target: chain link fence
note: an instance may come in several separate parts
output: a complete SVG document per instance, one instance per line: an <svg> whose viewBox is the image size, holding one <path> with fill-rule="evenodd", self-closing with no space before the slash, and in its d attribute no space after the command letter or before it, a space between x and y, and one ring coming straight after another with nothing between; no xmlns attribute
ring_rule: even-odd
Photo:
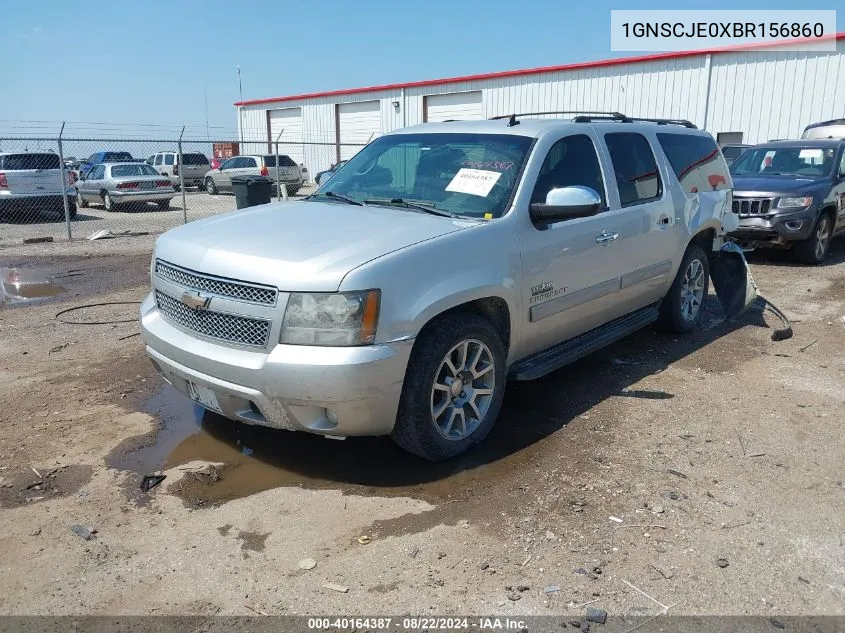
<svg viewBox="0 0 845 633"><path fill-rule="evenodd" d="M31 241L83 240L113 235L156 234L197 219L237 210L232 188L232 176L263 175L273 179L273 200L296 199L314 192L318 174L331 169L339 160L348 158L367 144L368 138L339 144L332 135L292 140L279 133L274 140L268 132L243 133L244 140L118 138L92 135L81 139L62 136L0 136L0 246Z"/></svg>

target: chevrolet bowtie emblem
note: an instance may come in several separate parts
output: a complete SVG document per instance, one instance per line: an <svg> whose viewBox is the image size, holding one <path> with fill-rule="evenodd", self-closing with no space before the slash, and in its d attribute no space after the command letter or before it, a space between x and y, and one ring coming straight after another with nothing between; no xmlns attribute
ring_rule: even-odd
<svg viewBox="0 0 845 633"><path fill-rule="evenodd" d="M181 301L188 306L194 309L203 309L207 308L210 302L211 298L207 296L205 296L198 292L184 291L181 297Z"/></svg>

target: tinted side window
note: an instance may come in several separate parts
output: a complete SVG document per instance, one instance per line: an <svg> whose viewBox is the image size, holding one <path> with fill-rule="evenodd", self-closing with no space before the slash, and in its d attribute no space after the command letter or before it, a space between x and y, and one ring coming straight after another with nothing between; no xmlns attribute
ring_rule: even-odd
<svg viewBox="0 0 845 633"><path fill-rule="evenodd" d="M728 189L730 181L727 171L727 165L716 144L711 138L698 135L657 133L657 138L673 170L685 192L690 193Z"/></svg>
<svg viewBox="0 0 845 633"><path fill-rule="evenodd" d="M99 153L95 153L91 155L90 155L87 160L86 162L90 164L93 164L98 162L97 158L99 155Z"/></svg>
<svg viewBox="0 0 845 633"><path fill-rule="evenodd" d="M531 203L544 203L550 189L577 185L589 187L597 192L605 205L605 190L597 153L593 142L588 135L579 134L566 137L556 142L550 149L540 171L531 199Z"/></svg>
<svg viewBox="0 0 845 633"><path fill-rule="evenodd" d="M258 166L255 158L249 157L242 157L240 162L238 166L240 168L253 168Z"/></svg>
<svg viewBox="0 0 845 633"><path fill-rule="evenodd" d="M224 170L231 169L237 167L238 158L230 158L223 162L220 168Z"/></svg>
<svg viewBox="0 0 845 633"><path fill-rule="evenodd" d="M161 154L157 154L155 157L154 165L161 165L162 163L162 156Z"/></svg>
<svg viewBox="0 0 845 633"><path fill-rule="evenodd" d="M105 168L103 165L99 165L93 169L90 176L90 180L101 180L104 176Z"/></svg>
<svg viewBox="0 0 845 633"><path fill-rule="evenodd" d="M172 154L166 154L164 157L164 164L167 165L173 165L174 163L174 155Z"/></svg>
<svg viewBox="0 0 845 633"><path fill-rule="evenodd" d="M653 152L646 138L639 133L609 133L604 136L609 151L622 206L630 206L658 198L662 191L662 185Z"/></svg>

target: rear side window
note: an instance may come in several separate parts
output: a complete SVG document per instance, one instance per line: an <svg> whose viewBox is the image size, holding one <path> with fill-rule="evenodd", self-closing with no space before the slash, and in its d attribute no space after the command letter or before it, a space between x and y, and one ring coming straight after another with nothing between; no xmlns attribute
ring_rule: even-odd
<svg viewBox="0 0 845 633"><path fill-rule="evenodd" d="M173 165L174 163L174 155L172 154L168 154L164 155L164 164L167 165Z"/></svg>
<svg viewBox="0 0 845 633"><path fill-rule="evenodd" d="M654 155L648 142L642 134L628 132L624 133L607 133L605 138L614 170L622 207L634 205L659 198L662 191L662 185Z"/></svg>
<svg viewBox="0 0 845 633"><path fill-rule="evenodd" d="M279 155L279 167L296 167L297 165L293 159L286 155ZM269 155L264 157L265 164L268 168L276 166L276 155Z"/></svg>
<svg viewBox="0 0 845 633"><path fill-rule="evenodd" d="M203 154L197 153L188 153L182 155L182 164L187 165L208 165L209 161L207 157Z"/></svg>
<svg viewBox="0 0 845 633"><path fill-rule="evenodd" d="M60 169L61 167L58 155L52 154L47 154L34 153L30 154L13 154L0 156L0 169L4 169L10 171L17 170Z"/></svg>
<svg viewBox="0 0 845 633"><path fill-rule="evenodd" d="M695 135L658 133L656 137L683 189L687 193L695 193L719 190L729 188L730 182L727 165L714 140L708 137Z"/></svg>
<svg viewBox="0 0 845 633"><path fill-rule="evenodd" d="M250 157L242 157L240 162L237 166L240 168L249 168L258 167L257 163L255 159Z"/></svg>

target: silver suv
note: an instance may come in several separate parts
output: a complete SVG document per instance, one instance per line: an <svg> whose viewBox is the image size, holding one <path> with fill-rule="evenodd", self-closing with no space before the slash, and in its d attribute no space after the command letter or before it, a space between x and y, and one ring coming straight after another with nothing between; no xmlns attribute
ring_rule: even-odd
<svg viewBox="0 0 845 633"><path fill-rule="evenodd" d="M181 161L179 152L167 151L151 155L145 162L150 165L160 174L169 178L174 188L178 191L182 183L186 186L204 187L204 178L211 166L208 157L201 153L192 152L182 154Z"/></svg>
<svg viewBox="0 0 845 633"><path fill-rule="evenodd" d="M619 114L592 114L569 119L531 119L516 115L500 120L424 124L381 136L355 156L312 196L285 206L273 204L193 222L165 233L156 243L151 264L152 291L141 306L142 335L153 364L176 390L233 420L338 437L387 434L407 450L430 460L450 459L486 438L499 412L507 381L535 379L655 321L676 332L690 332L700 319L711 272L727 314L747 308L756 293L741 251L723 237L739 223L731 208L731 179L713 137L683 121L634 120Z"/></svg>

